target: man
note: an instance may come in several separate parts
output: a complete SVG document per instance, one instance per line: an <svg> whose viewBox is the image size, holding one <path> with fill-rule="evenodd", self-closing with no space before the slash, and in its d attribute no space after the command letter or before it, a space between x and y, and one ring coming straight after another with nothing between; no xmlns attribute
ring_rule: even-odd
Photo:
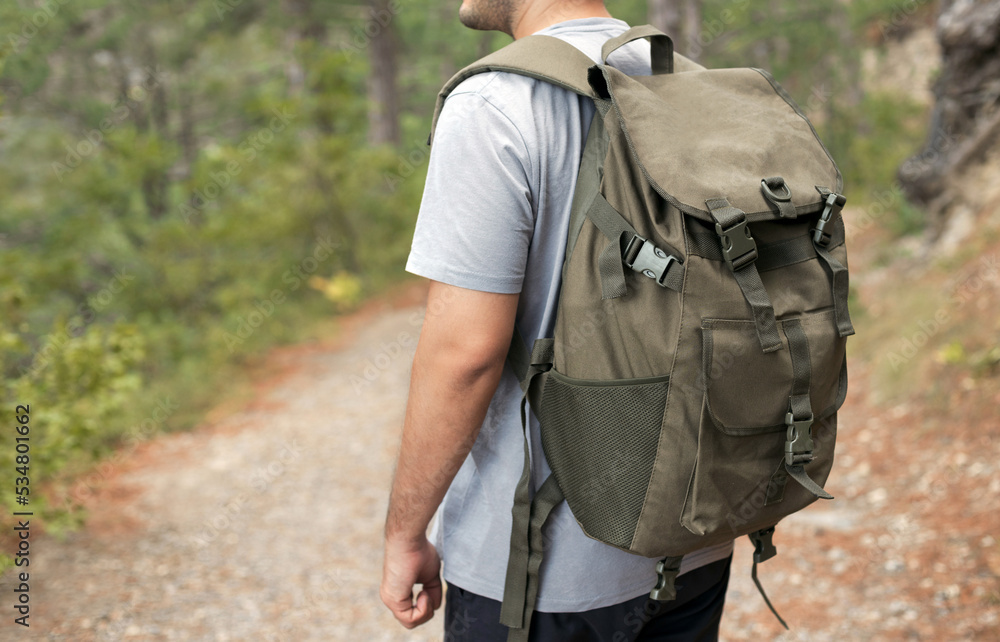
<svg viewBox="0 0 1000 642"><path fill-rule="evenodd" d="M401 448L388 511L381 598L407 629L426 623L442 603L441 558L448 587L444 626L446 641L505 641L508 629L498 622L510 541L512 496L523 466L519 383L504 362L515 323L527 343L552 334L571 202L580 158L594 109L590 100L544 82L514 74L493 72L469 77L449 96L439 119L425 189L407 270L431 279L426 316L414 360ZM685 556L675 602L649 602L647 595L655 583L655 560L634 556L585 536L564 502L549 517L537 608L531 623L531 640L622 642L636 640L716 640L728 578L732 542ZM468 28L503 31L516 39L536 33L562 38L598 62L602 43L628 29L626 23L613 19L599 0L464 0L459 17ZM630 74L650 74L649 45L640 41L618 49L608 62ZM534 416L528 424L534 489L549 475ZM437 510L432 544L425 531ZM414 601L413 585L423 585Z"/></svg>

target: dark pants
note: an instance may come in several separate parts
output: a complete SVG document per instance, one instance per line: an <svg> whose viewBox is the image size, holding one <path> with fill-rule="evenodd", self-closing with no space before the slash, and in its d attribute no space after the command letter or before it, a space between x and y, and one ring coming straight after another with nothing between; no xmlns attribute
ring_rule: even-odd
<svg viewBox="0 0 1000 642"><path fill-rule="evenodd" d="M728 582L731 556L677 577L677 599L670 602L655 602L644 595L619 604L578 613L547 613L535 612L532 618L530 638L532 642L708 642L717 640ZM448 585L445 604L445 642L505 642L509 630L498 622L502 603L466 591L454 585Z"/></svg>

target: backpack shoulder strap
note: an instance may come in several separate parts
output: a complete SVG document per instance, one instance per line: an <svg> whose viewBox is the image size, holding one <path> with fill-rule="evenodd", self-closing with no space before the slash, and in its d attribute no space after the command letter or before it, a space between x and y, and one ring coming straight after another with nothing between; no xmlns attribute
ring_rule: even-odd
<svg viewBox="0 0 1000 642"><path fill-rule="evenodd" d="M446 98L462 82L473 75L494 71L501 71L528 76L554 84L584 96L598 98L588 80L588 70L597 63L571 44L553 36L532 35L515 41L495 52L484 57L460 70L446 83L437 96L428 143L432 142L438 119ZM673 71L678 72L702 70L705 68L684 56L673 52Z"/></svg>
<svg viewBox="0 0 1000 642"><path fill-rule="evenodd" d="M431 129L430 143L446 98L461 82L476 74L494 71L510 72L542 80L588 97L596 97L588 81L588 70L597 63L571 44L553 36L533 35L518 40L460 70L442 88L437 98Z"/></svg>

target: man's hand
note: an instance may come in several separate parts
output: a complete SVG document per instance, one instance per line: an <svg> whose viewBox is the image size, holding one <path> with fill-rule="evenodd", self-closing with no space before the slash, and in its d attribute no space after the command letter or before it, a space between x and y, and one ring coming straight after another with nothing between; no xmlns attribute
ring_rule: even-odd
<svg viewBox="0 0 1000 642"><path fill-rule="evenodd" d="M428 621L433 617L434 611L442 605L442 585L439 573L441 561L434 546L424 537L421 541L412 543L388 540L386 541L383 575L380 591L382 601L404 627L411 629ZM413 596L413 588L414 584L422 584L422 588L414 603Z"/></svg>
<svg viewBox="0 0 1000 642"><path fill-rule="evenodd" d="M379 592L385 604L400 623L409 629L419 626L434 617L434 612L441 607L441 560L433 546L425 537L423 541L414 543L385 541L385 565L382 571L382 586ZM423 584L415 603L413 597L413 584Z"/></svg>

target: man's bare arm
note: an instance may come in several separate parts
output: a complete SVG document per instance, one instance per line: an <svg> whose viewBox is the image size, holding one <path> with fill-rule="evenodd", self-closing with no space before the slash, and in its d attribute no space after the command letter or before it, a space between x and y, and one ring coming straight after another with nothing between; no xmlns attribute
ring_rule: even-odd
<svg viewBox="0 0 1000 642"><path fill-rule="evenodd" d="M402 441L391 493L386 528L386 543L381 598L403 625L410 629L429 620L441 603L440 560L424 534L429 523L450 484L473 445L500 378L513 329L518 300L518 294L495 294L465 289L431 281L427 311L413 363ZM411 588L418 582L424 586L414 605Z"/></svg>

